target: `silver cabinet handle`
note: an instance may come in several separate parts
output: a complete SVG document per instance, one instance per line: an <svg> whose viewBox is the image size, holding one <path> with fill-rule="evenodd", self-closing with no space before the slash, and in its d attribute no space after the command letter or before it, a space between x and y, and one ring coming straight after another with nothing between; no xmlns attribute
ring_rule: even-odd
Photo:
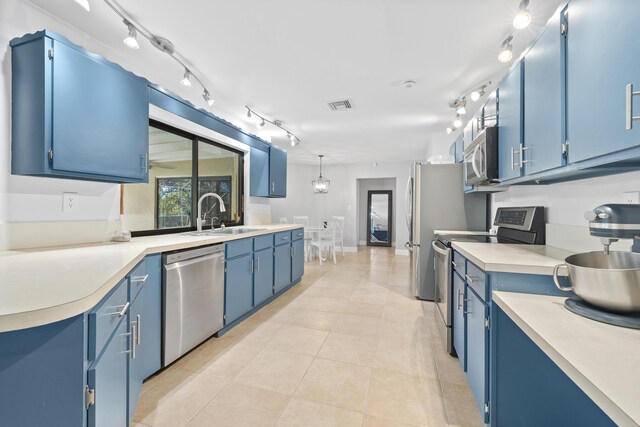
<svg viewBox="0 0 640 427"><path fill-rule="evenodd" d="M133 283L145 283L149 276L148 274L144 276L141 276L131 277L130 281Z"/></svg>
<svg viewBox="0 0 640 427"><path fill-rule="evenodd" d="M511 158L511 170L515 170L515 166L516 166L514 162L515 158L515 148L512 146L510 150Z"/></svg>
<svg viewBox="0 0 640 427"><path fill-rule="evenodd" d="M460 266L460 264L459 264L454 261L452 261L452 264L455 269L459 268Z"/></svg>
<svg viewBox="0 0 640 427"><path fill-rule="evenodd" d="M141 343L141 315L137 315L136 318L136 333L137 331L136 340L136 344L139 346Z"/></svg>
<svg viewBox="0 0 640 427"><path fill-rule="evenodd" d="M135 360L136 354L136 346L135 339L137 335L136 328L137 330L136 325L131 325L131 358Z"/></svg>
<svg viewBox="0 0 640 427"><path fill-rule="evenodd" d="M530 160L525 160L524 157L524 152L531 149L531 147L525 147L522 143L520 146L520 160L521 166L522 168L525 163L530 163Z"/></svg>
<svg viewBox="0 0 640 427"><path fill-rule="evenodd" d="M271 185L271 191L274 192L275 190L275 182L272 182Z"/></svg>
<svg viewBox="0 0 640 427"><path fill-rule="evenodd" d="M633 121L640 120L640 116L633 116L633 97L640 95L640 91L633 92L633 84L628 84L626 87L626 130L631 130L633 125Z"/></svg>
<svg viewBox="0 0 640 427"><path fill-rule="evenodd" d="M478 280L475 277L467 275L465 275L465 277L469 283L474 283Z"/></svg>
<svg viewBox="0 0 640 427"><path fill-rule="evenodd" d="M256 271L259 271L260 269L260 258L257 258L256 261Z"/></svg>
<svg viewBox="0 0 640 427"><path fill-rule="evenodd" d="M252 258L250 261L250 263L249 270L252 275L254 272L254 262Z"/></svg>
<svg viewBox="0 0 640 427"><path fill-rule="evenodd" d="M465 315L472 314L472 313L469 309L468 311L469 305L468 303L472 300L468 299L464 299L464 302L467 308L467 310L462 313Z"/></svg>
<svg viewBox="0 0 640 427"><path fill-rule="evenodd" d="M123 317L127 312L130 306L130 302L128 302L123 306L121 306L121 311L113 313L111 314L119 317Z"/></svg>
<svg viewBox="0 0 640 427"><path fill-rule="evenodd" d="M456 309L460 310L463 308L463 304L462 300L463 296L463 291L459 289L458 292L458 297L457 302L458 308Z"/></svg>
<svg viewBox="0 0 640 427"><path fill-rule="evenodd" d="M141 170L143 174L146 174L148 171L148 155L149 154L145 153L141 155Z"/></svg>

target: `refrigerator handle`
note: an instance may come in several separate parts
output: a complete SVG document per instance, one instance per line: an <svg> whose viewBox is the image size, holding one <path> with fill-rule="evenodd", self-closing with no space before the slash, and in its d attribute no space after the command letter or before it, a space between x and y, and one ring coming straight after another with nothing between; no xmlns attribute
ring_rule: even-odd
<svg viewBox="0 0 640 427"><path fill-rule="evenodd" d="M412 237L412 212L413 208L412 203L412 177L409 177L407 183L405 194L405 207L406 211L405 213L406 221L410 238L411 241Z"/></svg>

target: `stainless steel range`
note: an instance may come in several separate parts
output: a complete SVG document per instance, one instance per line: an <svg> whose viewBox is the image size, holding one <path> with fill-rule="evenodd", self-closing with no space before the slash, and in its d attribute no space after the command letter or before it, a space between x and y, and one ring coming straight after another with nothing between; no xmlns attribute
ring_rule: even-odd
<svg viewBox="0 0 640 427"><path fill-rule="evenodd" d="M453 348L452 315L453 311L452 290L452 279L453 251L451 246L452 242L457 241L488 243L532 244L545 245L545 232L544 207L511 207L497 209L494 225L498 227L497 234L493 235L487 232L476 233L449 231L436 234L436 238L432 243L436 281L435 294L436 310L434 310L439 331L444 340L449 354L456 355Z"/></svg>

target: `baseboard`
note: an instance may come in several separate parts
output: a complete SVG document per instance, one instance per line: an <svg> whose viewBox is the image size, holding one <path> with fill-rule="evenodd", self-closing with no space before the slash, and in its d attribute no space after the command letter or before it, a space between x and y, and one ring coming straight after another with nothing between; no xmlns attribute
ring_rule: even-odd
<svg viewBox="0 0 640 427"><path fill-rule="evenodd" d="M409 250L407 249L400 249L396 248L395 251L395 255L402 256L409 256Z"/></svg>
<svg viewBox="0 0 640 427"><path fill-rule="evenodd" d="M366 246L367 242L365 241L359 241L358 244L360 246Z"/></svg>
<svg viewBox="0 0 640 427"><path fill-rule="evenodd" d="M356 253L358 252L358 248L356 247L349 247L345 246L344 248L344 252L347 253ZM341 248L337 247L337 251L340 251L340 249Z"/></svg>

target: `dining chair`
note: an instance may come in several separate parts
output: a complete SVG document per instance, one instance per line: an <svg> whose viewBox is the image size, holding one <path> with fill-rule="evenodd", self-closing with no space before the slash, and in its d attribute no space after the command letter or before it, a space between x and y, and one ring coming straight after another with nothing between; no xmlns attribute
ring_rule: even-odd
<svg viewBox="0 0 640 427"><path fill-rule="evenodd" d="M334 216L331 218L335 221L336 229L335 244L340 246L342 256L344 257L344 228L345 216Z"/></svg>
<svg viewBox="0 0 640 427"><path fill-rule="evenodd" d="M313 251L313 248L317 248L319 261L321 266L325 259L322 254L328 249L330 255L333 259L334 264L337 264L335 249L336 228L337 228L335 219L330 221L321 221L319 226L319 230L310 241L310 250Z"/></svg>
<svg viewBox="0 0 640 427"><path fill-rule="evenodd" d="M309 249L310 249L309 245L311 237L309 232L305 231L304 236L304 253L305 261L308 261L310 256ZM305 228L309 226L309 216L293 216L293 224L299 224L304 226Z"/></svg>
<svg viewBox="0 0 640 427"><path fill-rule="evenodd" d="M288 218L286 217L279 217L279 220L280 224L288 224L289 222L288 223Z"/></svg>

